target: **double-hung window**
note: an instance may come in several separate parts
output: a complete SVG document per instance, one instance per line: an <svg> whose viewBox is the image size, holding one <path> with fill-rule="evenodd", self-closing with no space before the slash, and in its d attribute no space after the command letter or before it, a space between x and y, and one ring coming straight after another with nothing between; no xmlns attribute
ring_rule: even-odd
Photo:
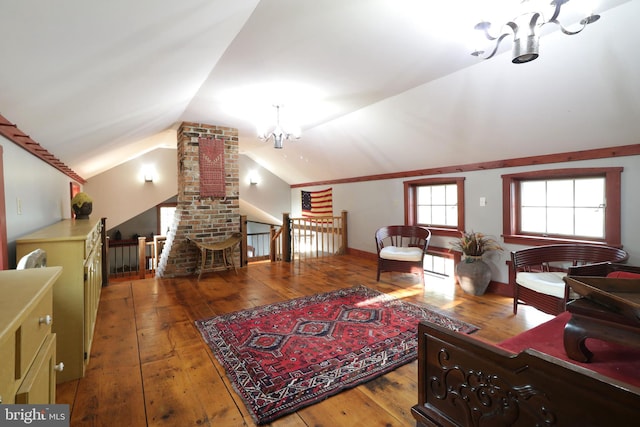
<svg viewBox="0 0 640 427"><path fill-rule="evenodd" d="M436 178L411 181L405 182L405 223L411 225L418 225L428 227L433 234L448 235L458 235L460 231L464 229L464 178Z"/></svg>
<svg viewBox="0 0 640 427"><path fill-rule="evenodd" d="M596 168L592 169L569 169L531 172L519 174L503 175L503 232L506 243L536 244L569 241L587 241L597 243L604 243L615 246L620 244L620 182L621 168Z"/></svg>

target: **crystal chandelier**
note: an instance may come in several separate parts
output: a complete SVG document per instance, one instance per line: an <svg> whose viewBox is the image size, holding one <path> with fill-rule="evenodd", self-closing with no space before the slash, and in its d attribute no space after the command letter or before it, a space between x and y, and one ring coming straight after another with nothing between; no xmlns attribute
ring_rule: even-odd
<svg viewBox="0 0 640 427"><path fill-rule="evenodd" d="M485 37L492 43L492 48L488 54L483 50L476 50L472 55L488 59L494 56L501 41L508 36L513 35L513 63L526 63L538 58L540 30L544 25L551 23L556 24L565 35L574 35L580 33L586 26L598 20L601 16L592 13L580 20L580 27L574 31L570 31L559 22L559 16L563 5L570 0L552 0L547 5L545 1L528 0L522 0L519 7L524 11L502 26L500 35L490 35L491 22L481 21L474 28L483 32Z"/></svg>
<svg viewBox="0 0 640 427"><path fill-rule="evenodd" d="M263 141L267 141L271 138L273 138L274 144L274 148L279 149L283 149L283 140L299 139L300 137L299 131L289 132L283 128L280 122L280 109L281 105L273 105L276 109L276 124L274 129L269 132L259 132L259 138Z"/></svg>

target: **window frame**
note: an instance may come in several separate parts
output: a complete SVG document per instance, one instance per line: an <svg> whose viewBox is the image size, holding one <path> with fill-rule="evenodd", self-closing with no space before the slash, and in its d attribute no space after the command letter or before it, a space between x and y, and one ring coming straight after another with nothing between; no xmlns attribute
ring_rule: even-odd
<svg viewBox="0 0 640 427"><path fill-rule="evenodd" d="M405 225L417 225L429 228L433 235L458 237L465 228L465 217L464 213L465 209L464 200L464 177L446 177L441 178L430 178L407 181L404 182L404 194L405 204L404 208L405 214ZM458 208L457 217L457 227L448 227L440 225L420 224L417 223L417 188L423 186L446 185L449 184L455 184L457 188Z"/></svg>
<svg viewBox="0 0 640 427"><path fill-rule="evenodd" d="M161 208L163 208L172 207L177 208L177 202L166 202L168 203L163 203L156 205L157 225L157 235L164 236L166 236L166 232L162 230L161 229Z"/></svg>
<svg viewBox="0 0 640 427"><path fill-rule="evenodd" d="M503 188L503 238L505 243L528 245L540 245L564 243L580 243L603 244L617 247L621 247L621 179L622 167L609 167L605 168L584 168L543 170L501 175ZM590 177L605 177L605 212L604 239L596 238L592 239L551 236L545 236L533 234L519 234L520 214L520 182L533 180L576 179Z"/></svg>

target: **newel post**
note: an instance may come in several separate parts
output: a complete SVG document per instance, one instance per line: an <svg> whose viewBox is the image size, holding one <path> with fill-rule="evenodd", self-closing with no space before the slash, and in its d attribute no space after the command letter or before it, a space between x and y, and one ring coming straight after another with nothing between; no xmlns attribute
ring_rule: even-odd
<svg viewBox="0 0 640 427"><path fill-rule="evenodd" d="M347 253L348 243L348 238L347 217L347 212L348 211L344 210L341 212L342 230L342 248L341 252L342 254L346 254Z"/></svg>
<svg viewBox="0 0 640 427"><path fill-rule="evenodd" d="M283 213L282 238L282 252L283 260L287 262L291 262L291 230L290 213Z"/></svg>
<svg viewBox="0 0 640 427"><path fill-rule="evenodd" d="M242 235L240 249L240 263L242 267L246 267L248 264L248 242L247 244L248 239L247 232L247 215L240 215L240 231Z"/></svg>
<svg viewBox="0 0 640 427"><path fill-rule="evenodd" d="M147 265L146 264L146 237L142 236L138 238L138 259L139 257L138 265L139 279L145 279Z"/></svg>

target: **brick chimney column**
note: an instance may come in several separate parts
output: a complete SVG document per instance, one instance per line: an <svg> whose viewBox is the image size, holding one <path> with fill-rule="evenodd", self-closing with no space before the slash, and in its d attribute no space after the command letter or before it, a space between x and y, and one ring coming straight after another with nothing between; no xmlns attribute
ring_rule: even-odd
<svg viewBox="0 0 640 427"><path fill-rule="evenodd" d="M203 242L209 243L222 241L235 232L240 231L239 198L239 164L238 133L237 129L196 123L183 122L177 132L178 190L176 211L173 223L167 235L167 239L157 271L157 277L174 277L195 274L198 252L195 246L187 241L187 237ZM225 198L200 197L199 184L199 138L223 139L225 147L225 180L226 194ZM235 259L236 266L240 265L239 259Z"/></svg>

